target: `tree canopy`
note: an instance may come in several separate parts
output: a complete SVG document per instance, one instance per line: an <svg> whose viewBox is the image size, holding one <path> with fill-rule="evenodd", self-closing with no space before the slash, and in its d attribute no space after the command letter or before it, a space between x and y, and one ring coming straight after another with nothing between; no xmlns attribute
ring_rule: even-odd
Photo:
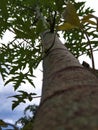
<svg viewBox="0 0 98 130"><path fill-rule="evenodd" d="M94 11L94 10L88 7L86 9L85 4L85 2L77 2L74 0L70 0L70 2L67 0L0 0L0 26L1 24L0 31L0 37L2 38L5 33L7 30L11 31L14 35L14 37L12 41L7 43L8 44L2 43L0 43L0 71L4 81L6 80L5 85L9 83L10 82L14 83L13 84L14 89L17 90L21 84L22 83L26 83L27 80L31 85L35 87L34 83L33 82L34 73L33 73L42 59L43 56L41 40L41 33L42 33L46 30L50 30L50 32L54 32L58 34L59 36L59 31L62 31L63 36L65 40L65 46L73 53L76 58L84 54L88 55L92 60L93 67L94 69L93 51L96 50L98 42L98 19L97 17L93 15ZM25 97L31 101L36 94L32 93L28 94L27 92L21 91L20 90L20 95L15 95L14 97L18 99L18 101L13 101L13 107L12 105L13 110L20 102L24 102ZM11 78L6 78L9 77Z"/></svg>

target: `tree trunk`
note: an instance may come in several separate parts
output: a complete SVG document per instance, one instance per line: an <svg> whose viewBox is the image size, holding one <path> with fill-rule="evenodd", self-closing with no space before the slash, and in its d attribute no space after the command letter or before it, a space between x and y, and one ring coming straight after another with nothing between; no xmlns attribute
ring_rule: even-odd
<svg viewBox="0 0 98 130"><path fill-rule="evenodd" d="M61 42L58 37L54 34L50 33L45 33L42 40L43 46L43 51L46 52L43 59L43 83L42 96L41 103L36 114L34 124L33 130L98 130L98 80L95 75L94 75L84 68L78 61L67 49Z"/></svg>

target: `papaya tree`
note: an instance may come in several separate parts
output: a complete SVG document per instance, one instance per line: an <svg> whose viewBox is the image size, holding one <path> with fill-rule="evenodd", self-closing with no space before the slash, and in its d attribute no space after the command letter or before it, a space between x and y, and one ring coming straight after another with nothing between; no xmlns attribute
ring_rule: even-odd
<svg viewBox="0 0 98 130"><path fill-rule="evenodd" d="M67 1L69 0L28 0L2 0L0 7L0 33L1 39L3 36L7 29L14 34L13 41L8 42L8 44L1 43L0 50L0 71L6 86L9 82L13 82L13 88L17 91L21 83L26 83L27 80L31 85L35 87L33 82L34 72L40 62L43 61L43 79L41 103L36 113L32 130L41 130L45 129L50 130L61 130L70 129L74 130L78 129L91 130L96 130L98 127L97 119L98 121L98 112L97 114L98 106L97 104L98 100L98 81L97 77L93 72L93 71L89 71L91 68L87 69L80 64L78 60L79 56L84 54L88 55L91 59L92 63L92 69L95 71L94 59L93 52L97 49L98 29L98 18L93 15L93 10L89 8L85 8L85 2L77 2L74 0ZM22 90L21 90L19 95L12 96L18 99L13 101L12 108L13 110L21 102L25 102L26 97L29 101L38 96L34 92L28 93ZM63 45L59 39L60 35L59 31L61 31L65 41Z"/></svg>

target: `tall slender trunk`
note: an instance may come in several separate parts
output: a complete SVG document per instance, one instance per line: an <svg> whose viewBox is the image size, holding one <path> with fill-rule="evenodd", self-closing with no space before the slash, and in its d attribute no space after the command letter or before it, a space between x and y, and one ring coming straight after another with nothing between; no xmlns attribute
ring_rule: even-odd
<svg viewBox="0 0 98 130"><path fill-rule="evenodd" d="M43 45L43 51L48 53L44 54L43 63L43 83L42 96L41 103L36 114L34 124L33 130L85 130L98 130L98 81L95 75L92 74L81 65L80 64L77 59L73 56L61 42L58 37L51 33L46 33L44 36L42 41Z"/></svg>

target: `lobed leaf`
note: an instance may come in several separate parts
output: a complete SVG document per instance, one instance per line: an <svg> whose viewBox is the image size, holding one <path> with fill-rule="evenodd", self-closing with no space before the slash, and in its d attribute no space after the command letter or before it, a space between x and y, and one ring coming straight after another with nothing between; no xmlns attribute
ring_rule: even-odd
<svg viewBox="0 0 98 130"><path fill-rule="evenodd" d="M18 100L13 100L12 109L13 110L21 103L25 103L26 102L25 99L29 99L27 100L32 101L33 100L33 96L37 94L35 93L28 93L24 91L21 90L17 91L21 94L11 96L7 98L16 98Z"/></svg>
<svg viewBox="0 0 98 130"><path fill-rule="evenodd" d="M70 2L68 2L66 7L65 10L64 14L63 15L64 20L69 23L75 26L80 27L80 21L77 13L75 8L74 4L73 4Z"/></svg>

